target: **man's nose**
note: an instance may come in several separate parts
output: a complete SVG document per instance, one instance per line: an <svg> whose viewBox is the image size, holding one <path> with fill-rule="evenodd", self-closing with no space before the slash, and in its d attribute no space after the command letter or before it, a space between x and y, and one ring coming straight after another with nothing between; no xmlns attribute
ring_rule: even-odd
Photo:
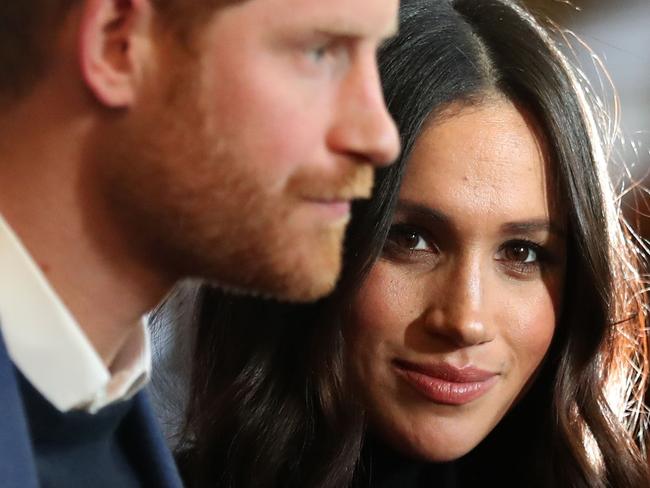
<svg viewBox="0 0 650 488"><path fill-rule="evenodd" d="M374 166L385 166L391 164L398 157L400 149L400 142L397 128L386 106L381 87L376 60L373 52L372 58L360 61L351 70L338 99L336 108L335 121L330 134L330 145L334 147L336 151L346 153L353 156L361 161Z"/></svg>

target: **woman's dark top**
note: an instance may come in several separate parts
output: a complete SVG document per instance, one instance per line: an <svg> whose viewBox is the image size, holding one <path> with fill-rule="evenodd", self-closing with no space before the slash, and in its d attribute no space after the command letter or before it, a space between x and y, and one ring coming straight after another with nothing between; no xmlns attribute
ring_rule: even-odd
<svg viewBox="0 0 650 488"><path fill-rule="evenodd" d="M432 463L407 457L389 448L377 440L373 440L368 442L362 455L362 465L361 470L363 481L360 482L360 487L367 488L457 488L456 469L456 462L444 463Z"/></svg>
<svg viewBox="0 0 650 488"><path fill-rule="evenodd" d="M435 463L407 457L375 439L369 439L363 450L358 482L355 486L361 488L519 488L524 487L529 488L537 487L540 480L531 471L530 450L526 443L513 436L504 437L502 429L497 428L490 436L468 454L457 460L445 463ZM537 459L537 463L545 463L544 459ZM513 458L513 451L521 456Z"/></svg>

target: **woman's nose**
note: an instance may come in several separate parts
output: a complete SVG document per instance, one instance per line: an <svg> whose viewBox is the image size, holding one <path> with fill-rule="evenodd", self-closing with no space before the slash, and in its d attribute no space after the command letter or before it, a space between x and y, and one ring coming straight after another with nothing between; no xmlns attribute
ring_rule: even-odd
<svg viewBox="0 0 650 488"><path fill-rule="evenodd" d="M433 334L458 347L467 347L491 341L493 337L493 331L489 319L489 309L491 305L487 300L486 279L483 275L480 262L476 259L464 258L438 277L438 281L428 306L424 322L429 333Z"/></svg>

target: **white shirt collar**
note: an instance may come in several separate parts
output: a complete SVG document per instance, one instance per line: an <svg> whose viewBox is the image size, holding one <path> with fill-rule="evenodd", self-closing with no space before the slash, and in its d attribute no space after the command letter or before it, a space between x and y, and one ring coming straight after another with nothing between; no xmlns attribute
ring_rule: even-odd
<svg viewBox="0 0 650 488"><path fill-rule="evenodd" d="M10 356L15 365L37 390L58 409L64 412L73 409L83 409L93 413L113 402L130 398L149 380L151 369L151 350L149 334L144 319L135 329L118 354L109 371L79 325L48 282L43 274L4 219L0 216L0 328Z"/></svg>

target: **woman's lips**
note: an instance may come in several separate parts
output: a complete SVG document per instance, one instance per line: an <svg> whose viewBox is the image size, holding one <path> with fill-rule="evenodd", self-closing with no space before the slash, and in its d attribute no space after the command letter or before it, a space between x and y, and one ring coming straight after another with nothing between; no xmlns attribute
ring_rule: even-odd
<svg viewBox="0 0 650 488"><path fill-rule="evenodd" d="M396 360L395 364L398 374L412 387L421 394L436 403L448 405L464 405L484 395L497 382L498 374L470 366L462 368L457 368L446 363L438 363L420 364Z"/></svg>

